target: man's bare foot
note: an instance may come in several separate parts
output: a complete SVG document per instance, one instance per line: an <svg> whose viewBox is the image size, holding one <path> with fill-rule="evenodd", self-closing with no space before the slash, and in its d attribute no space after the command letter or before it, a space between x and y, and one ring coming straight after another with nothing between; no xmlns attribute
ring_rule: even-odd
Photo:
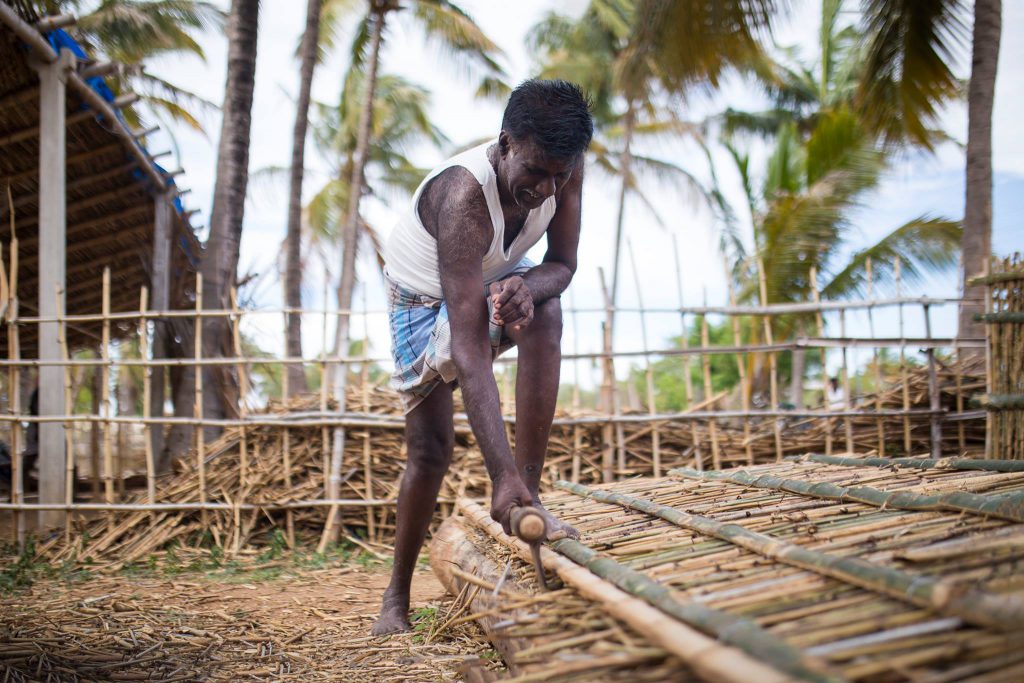
<svg viewBox="0 0 1024 683"><path fill-rule="evenodd" d="M408 599L393 599L385 595L380 616L371 629L371 635L378 636L404 632L412 630L408 615Z"/></svg>
<svg viewBox="0 0 1024 683"><path fill-rule="evenodd" d="M547 541L555 541L564 538L578 539L580 536L580 532L572 526L560 520L544 508L539 501L534 500L533 505L544 516L547 530Z"/></svg>

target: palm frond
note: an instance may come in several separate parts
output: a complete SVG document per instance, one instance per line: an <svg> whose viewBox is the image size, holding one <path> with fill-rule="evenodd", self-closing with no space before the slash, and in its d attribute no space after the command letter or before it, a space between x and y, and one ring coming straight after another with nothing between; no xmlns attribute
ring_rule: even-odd
<svg viewBox="0 0 1024 683"><path fill-rule="evenodd" d="M934 127L943 104L960 95L961 87L952 70L969 41L969 33L964 18L969 6L964 0L932 0L928 2L913 0L862 0L863 25L870 40L865 63L866 78L862 79L858 94L860 110L870 127L890 141L906 140L930 150L935 143L927 134Z"/></svg>
<svg viewBox="0 0 1024 683"><path fill-rule="evenodd" d="M942 272L956 266L958 261L962 228L959 222L924 215L914 219L897 228L870 247L855 253L850 260L822 289L822 297L834 299L866 294L867 274L867 261L871 261L874 286L888 287L895 284L894 270L896 259L900 259L903 280L910 286L919 285L925 274Z"/></svg>

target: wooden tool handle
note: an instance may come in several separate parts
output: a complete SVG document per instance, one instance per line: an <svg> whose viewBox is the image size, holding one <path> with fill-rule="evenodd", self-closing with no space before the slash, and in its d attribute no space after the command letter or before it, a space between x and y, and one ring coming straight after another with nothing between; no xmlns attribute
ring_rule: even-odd
<svg viewBox="0 0 1024 683"><path fill-rule="evenodd" d="M525 542L532 543L543 541L546 536L546 524L544 518L537 509L529 506L514 506L510 513L510 525L514 534Z"/></svg>

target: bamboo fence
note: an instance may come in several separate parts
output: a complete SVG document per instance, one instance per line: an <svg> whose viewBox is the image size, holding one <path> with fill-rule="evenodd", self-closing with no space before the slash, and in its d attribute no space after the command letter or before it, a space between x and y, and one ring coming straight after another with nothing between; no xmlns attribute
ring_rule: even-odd
<svg viewBox="0 0 1024 683"><path fill-rule="evenodd" d="M988 373L990 392L979 401L989 412L989 437L987 447L987 458L1024 460L1024 261L1019 253L1009 258L994 261L989 275L976 281L987 284L986 313L979 317L986 323L988 343Z"/></svg>
<svg viewBox="0 0 1024 683"><path fill-rule="evenodd" d="M953 681L1018 681L1024 673L1024 577L1018 567L1024 556L1024 523L997 518L981 510L913 510L753 486L718 472L695 470L666 478L648 478L587 486L562 480L544 502L549 511L580 529L581 539L554 541L543 552L544 567L562 581L553 593L541 593L530 566L527 547L505 535L480 504L464 499L457 504L462 516L446 522L431 545L431 563L450 591L470 593L459 622L476 618L491 641L513 661L539 642L568 643L602 642L620 630L631 635L623 653L650 648L649 660L635 665L638 678L673 656L681 662L679 680L747 681L752 680ZM806 459L741 468L753 480L802 481L810 490L822 485L851 489L865 484L888 494L939 496L963 492L998 500L1024 493L1024 472L995 461L948 459L929 467L899 459L874 458L859 464L845 456L841 462ZM544 665L552 681L573 664L573 651L562 657L555 647ZM491 590L498 574L519 578L514 591ZM606 610L598 623L582 617L592 605ZM483 579L485 588L475 593L465 588ZM770 673L751 673L751 664L770 668ZM547 608L557 612L557 620L544 618ZM523 681L532 672L526 667L518 674Z"/></svg>
<svg viewBox="0 0 1024 683"><path fill-rule="evenodd" d="M104 275L100 314L67 314L53 318L18 316L16 299L7 301L8 358L0 361L6 368L7 409L0 416L13 447L10 494L0 509L12 512L11 537L25 539L27 511L62 510L70 514L67 528L88 528L85 535L67 534L44 548L57 560L87 556L113 567L139 560L171 541L194 542L200 536L233 553L281 526L289 544L321 534L320 547L337 534L372 544L386 544L394 530L394 509L404 462L401 413L396 395L371 381L370 371L391 361L369 353L370 324L384 322L384 310L342 311L301 311L321 322L322 347L326 348L328 320L339 315L361 316L365 343L360 354L295 358L246 355L240 336L247 325L265 334L268 317L275 335L284 310L242 309L233 296L231 310L207 310L197 295L194 310L153 311L143 291L138 312L111 312L109 278ZM825 336L824 317L891 308L920 307L926 323L930 308L958 303L955 299L910 298L740 306L732 296L727 306L620 309L620 315L639 314L643 350L615 350L607 333L599 351L579 351L578 315L609 315L610 307L570 309L574 349L562 356L577 376L588 361L635 360L644 385L643 399L625 400L620 386L604 386L604 410L583 407L577 382L571 407L556 414L544 476L545 486L561 479L587 484L662 473L676 467L717 470L814 452L918 454L939 452L960 455L982 448L985 411L964 409L965 398L985 387L981 365L930 352L928 365L910 365L905 349L953 350L980 346L981 341L933 338L927 323L924 337L892 338ZM874 392L854 395L846 364L842 406L829 397L828 384L808 392L810 405L781 406L778 355L817 349L824 360L823 377L835 365L828 352L898 347L903 361ZM26 490L20 451L25 424L63 424L69 453L67 496L61 501L35 501ZM100 324L103 333L94 357L82 357L63 345L63 360L45 362L19 357L19 329L53 321L65 330L80 324ZM457 454L440 500L442 517L459 496L488 496L489 484L462 408L456 405ZM26 379L44 363L65 368L65 415L24 415ZM287 400L287 382L277 397L257 393L252 378L255 365L281 368L298 363L319 373L319 393ZM166 416L162 402L149 397L154 374L170 372L195 374L192 415ZM685 372L685 407L671 412L663 410L655 378L655 361L677 356L703 380L694 384ZM235 414L217 419L203 416L203 368L220 367L237 388ZM171 474L158 474L151 436L177 426L193 426L193 448ZM681 348L649 348L648 324L657 315L679 316L684 342ZM154 357L154 334L168 323L191 333L189 357ZM202 320L225 316L232 326L226 357L203 357ZM742 379L735 390L714 392L710 358L723 353L734 357ZM817 337L779 340L772 330L778 319L795 315L816 317ZM515 356L497 359L509 436L514 439L514 401L510 399ZM74 412L87 372L100 373L98 410ZM133 372L141 375L142 413L133 414L119 403ZM732 325L732 345L709 344L709 315ZM759 406L748 368L763 367L770 397ZM347 369L350 378L343 402L331 394L331 378L338 367ZM135 431L145 447L126 453L117 436ZM758 344L742 338L740 323L760 329ZM85 470L99 496L80 489ZM136 337L138 353L112 340ZM701 340L696 346L685 341L695 328ZM99 433L86 450L85 430ZM211 442L206 432L220 429L221 435ZM5 282L17 276L15 262Z"/></svg>

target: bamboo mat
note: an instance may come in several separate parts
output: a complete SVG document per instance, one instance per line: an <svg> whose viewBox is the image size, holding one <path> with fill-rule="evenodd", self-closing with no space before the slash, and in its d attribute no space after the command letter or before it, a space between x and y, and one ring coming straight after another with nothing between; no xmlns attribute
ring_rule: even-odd
<svg viewBox="0 0 1024 683"><path fill-rule="evenodd" d="M714 478L717 474L682 471L664 479L643 478L595 487L566 484L543 500L552 512L582 530L581 542L558 541L550 545L554 552L583 562L606 581L651 601L663 613L676 603L691 627L753 655L771 647L795 650L798 659L781 659L796 679L870 681L1018 681L1024 677L1024 524L962 510L919 511L805 495ZM834 465L801 460L741 469L763 483L772 480L871 488L905 498L963 492L1011 503L1024 494L1024 472ZM586 638L591 629L564 616L562 629L550 638ZM459 504L472 526L475 506L469 501ZM529 580L528 564L517 562L525 577ZM643 583L650 579L662 594ZM649 509L641 513L626 502ZM497 545L489 537L481 545Z"/></svg>

